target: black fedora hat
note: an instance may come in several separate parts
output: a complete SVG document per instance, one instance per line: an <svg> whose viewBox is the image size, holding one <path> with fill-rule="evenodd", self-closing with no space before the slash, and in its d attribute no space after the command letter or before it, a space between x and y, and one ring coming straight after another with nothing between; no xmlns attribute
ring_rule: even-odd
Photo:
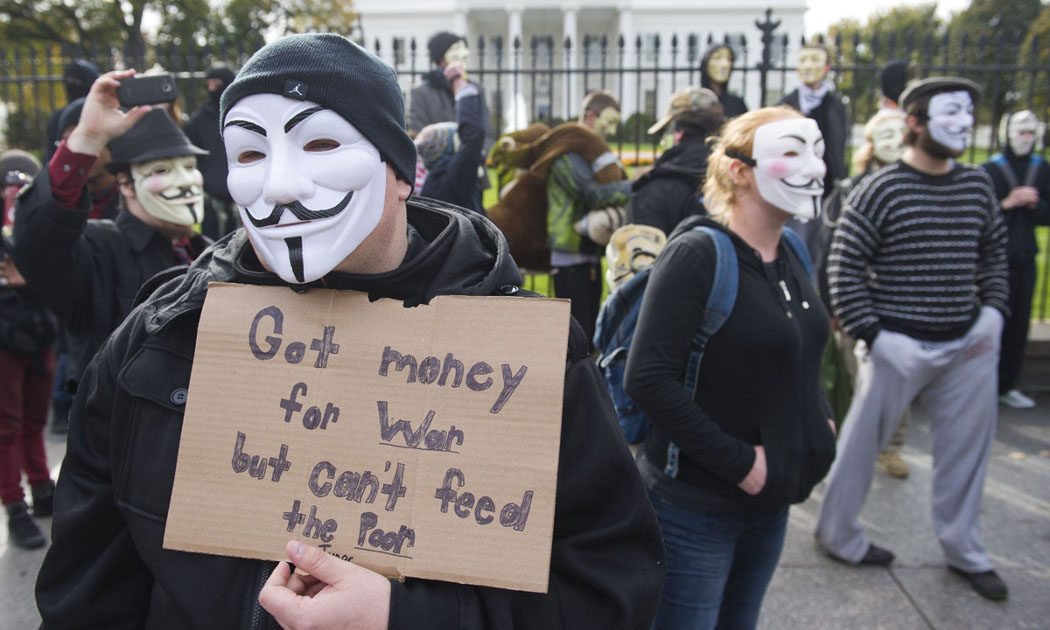
<svg viewBox="0 0 1050 630"><path fill-rule="evenodd" d="M187 137L174 123L164 110L158 108L150 111L129 130L108 143L112 160L105 165L106 169L114 174L127 169L130 164L166 158L190 155L207 155L209 152L192 144Z"/></svg>

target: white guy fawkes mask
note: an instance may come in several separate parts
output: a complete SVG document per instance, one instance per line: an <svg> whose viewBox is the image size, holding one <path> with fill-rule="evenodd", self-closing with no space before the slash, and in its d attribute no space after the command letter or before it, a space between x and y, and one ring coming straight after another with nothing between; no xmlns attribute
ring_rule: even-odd
<svg viewBox="0 0 1050 630"><path fill-rule="evenodd" d="M204 214L204 205L202 192L203 178L197 167L197 161L195 155L185 155L130 164L130 170L136 197L146 212L155 218L179 225L193 225L201 222Z"/></svg>
<svg viewBox="0 0 1050 630"><path fill-rule="evenodd" d="M872 131L873 156L882 164L891 164L900 159L904 151L904 140L907 129L905 118L901 116L893 116L885 119L876 124Z"/></svg>
<svg viewBox="0 0 1050 630"><path fill-rule="evenodd" d="M223 132L229 167L228 188L256 250L272 270L288 283L308 283L324 276L353 252L378 224L385 208L386 168L376 147L339 114L308 101L301 101L274 94L255 94L241 99L227 112Z"/></svg>
<svg viewBox="0 0 1050 630"><path fill-rule="evenodd" d="M928 127L930 136L935 142L952 151L961 152L967 147L974 124L973 105L970 93L965 90L936 93L930 99L928 110Z"/></svg>
<svg viewBox="0 0 1050 630"><path fill-rule="evenodd" d="M728 81L732 68L733 61L730 50L726 48L719 48L711 54L708 60L707 73L714 82L724 85Z"/></svg>
<svg viewBox="0 0 1050 630"><path fill-rule="evenodd" d="M606 107L595 120L593 131L600 136L604 138L614 135L621 119L620 113L614 107Z"/></svg>
<svg viewBox="0 0 1050 630"><path fill-rule="evenodd" d="M1034 148L1039 122L1035 114L1029 110L1023 110L1009 116L1006 132L1008 145L1015 156L1022 157L1029 155Z"/></svg>
<svg viewBox="0 0 1050 630"><path fill-rule="evenodd" d="M459 63L464 65L467 63L469 56L469 49L463 41L457 41L456 43L452 44L446 52L444 57L447 64Z"/></svg>
<svg viewBox="0 0 1050 630"><path fill-rule="evenodd" d="M824 141L816 122L807 118L789 118L766 123L755 130L752 155L755 180L760 196L770 204L803 220L813 219L819 216L824 185L826 166L823 161Z"/></svg>
<svg viewBox="0 0 1050 630"><path fill-rule="evenodd" d="M801 82L809 87L822 82L828 73L828 55L822 48L803 47L799 52L797 69Z"/></svg>

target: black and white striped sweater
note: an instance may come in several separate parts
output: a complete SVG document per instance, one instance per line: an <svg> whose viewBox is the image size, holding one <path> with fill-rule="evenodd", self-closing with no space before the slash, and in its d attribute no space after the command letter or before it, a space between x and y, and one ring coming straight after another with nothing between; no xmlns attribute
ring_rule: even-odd
<svg viewBox="0 0 1050 630"><path fill-rule="evenodd" d="M946 175L929 175L898 161L869 176L849 196L831 245L828 263L829 283L833 312L849 335L871 342L881 327L922 340L941 341L963 337L984 304L1008 314L1009 287L1006 260L1006 231L990 180L982 169L955 164Z"/></svg>

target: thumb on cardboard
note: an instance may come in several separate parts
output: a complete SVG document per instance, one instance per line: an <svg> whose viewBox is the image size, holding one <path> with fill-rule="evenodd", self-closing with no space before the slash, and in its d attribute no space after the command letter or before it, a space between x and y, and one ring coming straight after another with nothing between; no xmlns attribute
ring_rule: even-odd
<svg viewBox="0 0 1050 630"><path fill-rule="evenodd" d="M290 561L298 568L317 579L329 584L334 585L352 575L357 567L341 559L334 557L320 549L297 541L289 541L286 545L286 553Z"/></svg>

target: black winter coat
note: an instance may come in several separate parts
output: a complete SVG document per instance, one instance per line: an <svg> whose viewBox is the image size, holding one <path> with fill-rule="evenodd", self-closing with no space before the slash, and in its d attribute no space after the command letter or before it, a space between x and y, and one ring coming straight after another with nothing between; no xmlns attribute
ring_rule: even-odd
<svg viewBox="0 0 1050 630"><path fill-rule="evenodd" d="M87 193L81 195L76 209L69 209L59 204L52 196L48 171L44 168L18 200L12 257L28 284L65 327L74 347L65 348L71 359L66 372L75 380L83 371L97 350L130 312L139 289L153 275L179 264L170 241L127 211L120 211L115 220L88 220L91 203ZM207 245L205 239L196 236L191 245L199 252Z"/></svg>
<svg viewBox="0 0 1050 630"><path fill-rule="evenodd" d="M261 269L243 230L238 230L206 251L184 274L159 288L108 341L89 368L71 413L69 445L56 492L52 542L39 573L36 593L44 630L65 628L150 629L207 629L276 628L275 621L258 606L258 592L274 566L272 562L163 550L162 543L184 412L171 393L188 385L199 318L209 281L285 285L278 277ZM538 594L420 579L392 581L389 629L446 628L476 629L647 628L655 611L663 580L663 550L656 521L614 415L606 390L579 325L572 323L567 355L549 591ZM375 297L402 299L408 307L442 294L493 295L516 293L521 279L503 236L481 216L429 200L408 201L410 251L400 268L380 275L329 274L313 286L362 290Z"/></svg>
<svg viewBox="0 0 1050 630"><path fill-rule="evenodd" d="M1017 262L1033 260L1039 251L1035 235L1035 226L1050 224L1050 164L1044 160L1038 164L1033 183L1039 192L1039 201L1034 208L1015 208L1002 210L1008 233L1007 248L1008 260ZM991 161L980 165L991 177L997 199L1001 201L1009 195L1011 188L999 166ZM1029 158L1018 158L1006 147L1003 152L1017 179L1019 185L1023 185L1028 178Z"/></svg>
<svg viewBox="0 0 1050 630"><path fill-rule="evenodd" d="M709 150L704 139L688 139L664 152L658 159L653 169L643 175L632 187L632 194L626 209L628 223L649 225L661 229L666 235L670 234L678 223L687 217L706 214L706 210L700 200L700 188L704 181Z"/></svg>
<svg viewBox="0 0 1050 630"><path fill-rule="evenodd" d="M228 166L224 143L220 130L218 104L210 100L196 111L184 128L185 134L195 146L209 151L208 155L197 156L198 169L203 176L204 188L208 195L228 203L232 202L227 186Z"/></svg>
<svg viewBox="0 0 1050 630"><path fill-rule="evenodd" d="M455 152L431 167L419 194L475 211L486 216L482 203L482 192L479 186L478 169L482 162L482 148L484 140L484 130L482 118L482 99L480 93L465 95L461 93L456 108L457 135L460 141L460 146Z"/></svg>
<svg viewBox="0 0 1050 630"><path fill-rule="evenodd" d="M825 141L824 161L827 167L824 183L824 197L829 196L833 191L836 182L848 176L848 171L845 162L845 151L849 133L848 116L845 107L837 93L829 90L819 105L809 113L808 117L816 121ZM796 88L779 102L800 111L799 92Z"/></svg>

